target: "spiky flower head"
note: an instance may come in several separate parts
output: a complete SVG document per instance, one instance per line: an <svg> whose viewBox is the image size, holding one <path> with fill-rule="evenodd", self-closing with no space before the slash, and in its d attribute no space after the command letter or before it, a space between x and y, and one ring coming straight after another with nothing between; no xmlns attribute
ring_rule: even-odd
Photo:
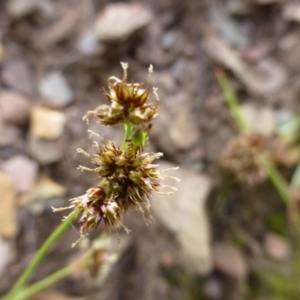
<svg viewBox="0 0 300 300"><path fill-rule="evenodd" d="M107 198L104 189L99 186L88 189L85 194L75 198L70 199L71 204L67 207L59 208L53 208L54 211L59 211L67 209L73 209L71 214L76 213L74 214L80 215L79 222L81 226L80 231L81 237L96 229L102 219L107 229L114 229L123 226L121 222L120 208L116 202L112 200Z"/></svg>
<svg viewBox="0 0 300 300"><path fill-rule="evenodd" d="M98 122L105 125L112 125L130 123L136 125L141 125L150 121L157 116L158 106L158 97L156 93L156 88L151 87L151 76L153 72L153 68L150 64L147 84L144 88L142 83L127 83L127 75L128 63L121 63L123 70L123 76L122 80L116 77L108 77L108 86L109 90L102 89L109 102L109 105L104 105L100 106L93 112ZM153 95L155 99L154 102L148 103L147 102Z"/></svg>
<svg viewBox="0 0 300 300"><path fill-rule="evenodd" d="M162 153L142 153L136 149L132 149L133 146L130 142L129 148L124 150L107 140L99 149L97 153L92 160L92 163L97 167L93 170L98 173L100 177L106 179L106 190L108 190L110 194L109 196L113 198L121 209L125 211L132 207L136 208L141 212L143 204L148 210L150 206L149 198L158 188L161 184L161 180L163 177L157 168L157 165L152 164L154 160L162 156Z"/></svg>
<svg viewBox="0 0 300 300"><path fill-rule="evenodd" d="M268 139L259 135L255 134L242 134L232 139L227 145L222 154L221 165L230 171L236 176L238 180L245 183L249 185L254 185L265 180L267 178L267 174L265 169L262 165L263 160L269 159L272 152L271 144Z"/></svg>

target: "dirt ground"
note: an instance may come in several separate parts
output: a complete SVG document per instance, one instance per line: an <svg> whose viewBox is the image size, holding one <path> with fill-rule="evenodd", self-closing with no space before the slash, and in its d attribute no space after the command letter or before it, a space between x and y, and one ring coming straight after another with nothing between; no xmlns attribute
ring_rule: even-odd
<svg viewBox="0 0 300 300"><path fill-rule="evenodd" d="M148 228L132 211L124 223L133 230L129 236L120 232L119 260L112 268L105 283L99 287L87 273L76 274L56 284L45 294L34 299L108 299L113 300L188 299L299 299L300 255L297 236L289 218L289 212L268 180L254 187L238 184L220 168L220 158L226 143L239 132L229 111L215 75L217 70L224 70L242 106L254 110L254 123L257 133L273 138L278 124L300 114L300 5L298 1L280 0L201 0L122 1L125 5L137 3L139 10L131 6L134 15L122 22L133 23L132 27L117 36L118 20L108 26L107 31L94 33L92 28L105 9L118 3L117 1L87 0L53 0L26 0L0 1L0 165L2 172L20 178L14 181L18 210L12 233L0 235L12 245L12 256L2 272L0 263L0 294L7 291L39 246L60 222L63 214L52 212L51 206L66 206L67 200L82 194L95 183L92 175L78 171L77 165L87 165L87 157L78 155L74 156L78 147L90 153L94 151L82 116L107 100L99 88L106 87L108 76L122 77L121 61L129 62L129 77L132 82L147 82L147 70L150 63L154 65L153 86L158 87L161 108L160 115L154 122L149 146L151 150L164 152L164 160L210 178L212 189L206 202L211 234L210 241L213 260L212 270L204 275L190 273L178 260L180 248L174 235L158 220ZM79 249L69 247L78 237L77 229L71 228L56 245L30 279L34 282L59 269L78 255ZM39 128L43 127L43 118L33 125L33 108L40 106L60 112L58 118L63 124L63 132L57 131L45 137L39 136ZM29 194L44 175L58 184L40 201L30 200ZM119 144L122 138L122 128L107 127L92 123L89 128ZM20 157L30 160L28 169L11 168L11 160ZM292 163L280 169L285 178L290 179L296 164ZM45 88L54 72L60 76L51 88ZM94 237L102 230L100 226ZM4 203L0 209L5 212ZM52 96L47 98L49 89Z"/></svg>

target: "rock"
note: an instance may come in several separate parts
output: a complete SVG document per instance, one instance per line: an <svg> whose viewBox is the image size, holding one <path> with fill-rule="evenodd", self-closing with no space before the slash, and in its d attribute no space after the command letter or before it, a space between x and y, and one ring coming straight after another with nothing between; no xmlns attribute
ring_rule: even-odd
<svg viewBox="0 0 300 300"><path fill-rule="evenodd" d="M226 242L217 242L213 247L213 254L215 266L216 269L228 276L238 280L242 280L246 278L248 272L248 268L246 262L242 253L240 249L230 243Z"/></svg>
<svg viewBox="0 0 300 300"><path fill-rule="evenodd" d="M215 300L222 299L222 297L224 293L222 285L220 281L216 278L211 278L207 280L204 285L204 293L206 297L205 299Z"/></svg>
<svg viewBox="0 0 300 300"><path fill-rule="evenodd" d="M289 258L291 257L292 251L290 244L288 243L286 239L281 236L277 234L271 233L267 233L265 236L263 245L265 253L271 258L277 261L285 261Z"/></svg>
<svg viewBox="0 0 300 300"><path fill-rule="evenodd" d="M243 49L250 45L250 35L247 31L247 27L243 27L241 23L239 23L235 20L222 9L214 7L211 11L211 21L221 34L228 44L234 47L239 49Z"/></svg>
<svg viewBox="0 0 300 300"><path fill-rule="evenodd" d="M15 192L13 184L11 180L8 176L1 172L0 173L0 189L1 193L0 212L0 236L4 238L11 238L15 236L17 232L17 215L15 201Z"/></svg>
<svg viewBox="0 0 300 300"><path fill-rule="evenodd" d="M14 146L17 147L21 140L21 131L16 127L5 123L0 120L0 147Z"/></svg>
<svg viewBox="0 0 300 300"><path fill-rule="evenodd" d="M250 3L244 0L230 0L228 3L227 8L230 14L241 16L249 15L252 11L252 7Z"/></svg>
<svg viewBox="0 0 300 300"><path fill-rule="evenodd" d="M38 166L36 162L22 155L12 157L11 159L5 161L1 164L1 168L11 179L14 185L16 191L21 192L28 192L33 186L37 178L38 170Z"/></svg>
<svg viewBox="0 0 300 300"><path fill-rule="evenodd" d="M57 71L52 71L45 76L40 83L39 88L40 95L44 98L46 104L50 106L60 108L65 106L69 104L73 101L73 94L63 74Z"/></svg>
<svg viewBox="0 0 300 300"><path fill-rule="evenodd" d="M31 96L35 93L35 89L32 69L30 67L28 63L22 59L17 58L4 62L1 73L1 80L8 86L16 90Z"/></svg>
<svg viewBox="0 0 300 300"><path fill-rule="evenodd" d="M186 77L187 63L186 59L182 58L178 58L172 66L170 72L171 70L171 74L175 82L178 83L180 82Z"/></svg>
<svg viewBox="0 0 300 300"><path fill-rule="evenodd" d="M181 245L183 260L186 267L192 272L200 274L206 274L210 272L212 268L212 263L210 245L210 237L207 218L205 210L205 204L212 185L211 180L207 177L181 168L171 173L182 180L180 182L167 178L162 182L164 184L176 187L179 190L169 196L157 194L153 197L151 206L155 217L163 223L167 228L173 232ZM165 169L174 167L173 165L160 161L160 169Z"/></svg>
<svg viewBox="0 0 300 300"><path fill-rule="evenodd" d="M171 139L175 145L179 149L186 149L190 148L196 144L200 139L201 134L199 130L198 130L194 121L191 117L191 111L187 107L181 109L180 112L173 117L169 125L169 134Z"/></svg>
<svg viewBox="0 0 300 300"><path fill-rule="evenodd" d="M149 24L153 17L153 13L146 6L141 3L120 3L108 4L97 18L95 25L95 30L100 41L107 42L116 42L124 40L128 38L132 33L141 28Z"/></svg>
<svg viewBox="0 0 300 300"><path fill-rule="evenodd" d="M47 48L65 40L71 35L76 28L76 24L78 21L78 16L75 10L71 10L64 14L63 14L62 18L53 23L51 26L46 27L35 35L34 39L36 47L41 47L46 50Z"/></svg>
<svg viewBox="0 0 300 300"><path fill-rule="evenodd" d="M55 19L57 15L57 10L52 0L39 0L38 3L38 8L42 16L46 19L51 21Z"/></svg>
<svg viewBox="0 0 300 300"><path fill-rule="evenodd" d="M162 50L163 49L167 51L171 50L174 46L175 45L178 38L178 31L174 30L171 30L167 32L162 36L161 43Z"/></svg>
<svg viewBox="0 0 300 300"><path fill-rule="evenodd" d="M223 40L216 36L211 35L206 38L203 43L203 47L207 54L209 56L218 63L224 66L233 72L236 77L243 83L250 92L262 96L277 94L287 81L287 73L283 67L271 59L265 59L261 61L255 66L247 64L244 60L242 60L238 53L226 44Z"/></svg>
<svg viewBox="0 0 300 300"><path fill-rule="evenodd" d="M55 140L42 140L32 136L30 136L28 140L28 145L27 143L28 151L39 163L44 164L48 164L53 163L58 161L64 156L64 152L66 147L66 140L65 136L63 136Z"/></svg>
<svg viewBox="0 0 300 300"><path fill-rule="evenodd" d="M0 239L0 279L5 274L6 268L9 264L13 258L14 254L13 248L10 242L1 238Z"/></svg>
<svg viewBox="0 0 300 300"><path fill-rule="evenodd" d="M153 86L159 86L160 88L160 93L163 88L166 92L166 94L170 94L176 90L176 85L173 78L170 73L171 72L165 71L161 71L163 72L154 72L152 80Z"/></svg>
<svg viewBox="0 0 300 300"><path fill-rule="evenodd" d="M278 44L281 54L281 56L285 64L288 68L291 73L295 74L299 74L300 67L299 64L295 64L295 61L298 61L300 58L300 50L299 52L300 44L300 31L294 31L290 33L283 36L280 40ZM294 77L289 79L291 80L288 85L284 90L283 88L281 92L285 97L279 96L280 102L282 101L289 106L288 103L293 101L295 99L289 100L284 98L287 98L285 94L290 94L289 98L294 98L296 93L298 95L299 85L299 80L297 76L292 76Z"/></svg>
<svg viewBox="0 0 300 300"><path fill-rule="evenodd" d="M36 10L37 6L37 1L35 0L11 0L7 2L7 9L10 15L11 16L16 19L25 17L32 13Z"/></svg>
<svg viewBox="0 0 300 300"><path fill-rule="evenodd" d="M3 119L4 120L13 124L20 125L24 124L27 121L29 113L30 105L29 101L22 95L19 93L13 91L5 90L1 90L0 95L0 114Z"/></svg>
<svg viewBox="0 0 300 300"><path fill-rule="evenodd" d="M48 108L38 105L37 105L32 108L30 116L30 133L33 137L42 139L51 140L57 139L63 135L65 125L66 121L66 116L62 112Z"/></svg>
<svg viewBox="0 0 300 300"><path fill-rule="evenodd" d="M66 189L65 187L60 185L44 174L45 175L41 175L39 179L36 183L34 187L27 193L23 195L18 199L18 203L21 205L28 205L34 202L46 200L56 198L63 197L66 193Z"/></svg>
<svg viewBox="0 0 300 300"><path fill-rule="evenodd" d="M168 65L172 61L173 57L172 51L166 52L161 48L160 43L162 36L162 29L161 25L157 22L151 22L147 29L147 39L137 47L137 51L136 53L138 60L147 65L152 64L156 67L162 67Z"/></svg>
<svg viewBox="0 0 300 300"><path fill-rule="evenodd" d="M245 120L250 126L252 132L260 134L264 136L268 136L269 137L273 135L274 134L277 127L277 119L276 112L271 109L272 108L264 107L260 108L255 105L251 103L247 103L242 105L241 106L241 112ZM258 123L257 120L261 120Z"/></svg>
<svg viewBox="0 0 300 300"><path fill-rule="evenodd" d="M288 21L293 21L300 22L300 3L298 2L289 2L284 6L283 15L284 19Z"/></svg>
<svg viewBox="0 0 300 300"><path fill-rule="evenodd" d="M96 53L100 50L100 46L98 43L97 36L95 32L93 30L89 29L81 33L78 39L76 44L78 49L80 53L86 56L90 56Z"/></svg>

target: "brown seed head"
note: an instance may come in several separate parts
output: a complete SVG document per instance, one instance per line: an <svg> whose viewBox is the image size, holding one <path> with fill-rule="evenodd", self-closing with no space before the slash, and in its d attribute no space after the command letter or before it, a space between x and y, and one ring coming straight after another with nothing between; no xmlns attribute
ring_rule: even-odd
<svg viewBox="0 0 300 300"><path fill-rule="evenodd" d="M119 207L124 211L128 210L131 206L139 209L142 204L149 208L149 198L153 192L157 190L163 177L157 169L157 166L152 164L154 160L162 156L162 153L144 153L142 154L138 151L124 151L119 147L114 145L110 142L106 142L100 149L92 161L96 166L95 171L98 171L100 177L106 179L106 189L111 194L108 196L114 198ZM106 156L108 152L110 156Z"/></svg>
<svg viewBox="0 0 300 300"><path fill-rule="evenodd" d="M104 95L108 98L110 105L100 106L95 115L99 122L105 125L113 125L127 123L138 125L144 124L150 121L157 116L158 106L158 98L156 94L156 89L151 87L151 76L153 72L153 67L149 66L149 74L147 86L144 88L142 83L127 83L127 74L128 64L124 63L121 63L123 70L123 76L122 80L115 77L109 77L108 82L109 92L103 90ZM146 104L153 94L155 95L156 101L152 103Z"/></svg>
<svg viewBox="0 0 300 300"><path fill-rule="evenodd" d="M240 135L232 139L227 145L222 154L221 165L233 173L237 178L239 180L249 185L254 185L261 182L267 178L267 174L261 163L263 159L269 158L271 154L271 149L269 141L265 138L259 135L255 134L248 134L246 135Z"/></svg>
<svg viewBox="0 0 300 300"><path fill-rule="evenodd" d="M85 194L79 197L71 199L70 202L73 204L68 208L74 208L74 211L77 211L81 216L79 220L81 225L80 230L81 235L85 235L91 231L96 229L102 219L108 229L115 228L119 227L121 223L121 218L119 213L120 209L115 201L111 201L106 199L106 194L103 188L98 186L88 189Z"/></svg>

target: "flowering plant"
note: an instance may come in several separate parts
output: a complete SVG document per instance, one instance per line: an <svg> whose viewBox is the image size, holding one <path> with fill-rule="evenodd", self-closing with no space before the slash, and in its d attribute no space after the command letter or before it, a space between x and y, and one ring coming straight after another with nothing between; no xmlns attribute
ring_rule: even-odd
<svg viewBox="0 0 300 300"><path fill-rule="evenodd" d="M75 245L85 236L98 227L101 221L108 230L122 228L127 232L131 231L122 222L123 215L132 207L140 213L147 224L151 222L152 218L150 211L150 199L154 192L166 194L172 193L173 187L163 185L161 181L167 176L162 173L167 170L160 171L153 162L162 156L162 153L148 153L144 151L152 126L150 122L158 115L159 101L157 94L157 89L151 86L151 78L154 68L150 65L148 72L148 81L145 87L140 83L127 83L127 76L128 63L121 63L123 71L122 81L115 77L108 78L108 91L103 89L103 93L107 97L109 104L99 106L95 110L87 112L83 119L89 121L89 115L93 116L96 122L107 126L123 124L125 128L123 143L119 146L91 131L91 137L98 137L102 142L94 141L96 152L92 155L81 149L76 150L92 159L93 168L79 166L79 170L94 172L98 175L99 184L91 187L82 195L70 200L70 205L62 208L53 208L54 211L73 210L64 219L62 223L49 237L41 247L8 294L5 300L24 300L53 283L74 272L74 265L65 268L36 283L24 290L24 286L32 273L43 258L51 246L75 220L79 218L80 228L80 236ZM106 251L101 244L95 248L93 244L97 245L97 239L91 246L85 257L75 264L75 270L86 268L90 270L104 269L103 265L111 263L111 259L107 259L108 255L103 255ZM168 187L170 191L160 192L159 187ZM96 268L99 264L102 268ZM171 178L178 180L175 176Z"/></svg>

